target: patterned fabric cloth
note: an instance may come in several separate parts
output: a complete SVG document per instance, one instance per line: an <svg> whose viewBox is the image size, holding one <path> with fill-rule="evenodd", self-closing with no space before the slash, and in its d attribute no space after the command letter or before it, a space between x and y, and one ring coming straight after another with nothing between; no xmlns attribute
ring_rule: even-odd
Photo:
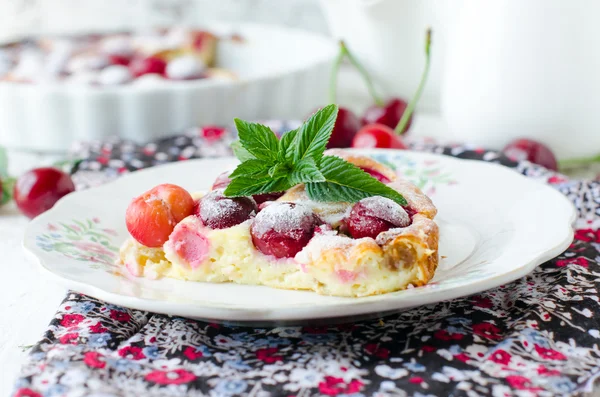
<svg viewBox="0 0 600 397"><path fill-rule="evenodd" d="M42 340L34 346L15 386L15 396L234 396L455 396L536 396L577 395L590 390L600 371L600 309L598 289L600 285L600 186L598 182L575 181L526 162L515 163L495 152L464 146L441 147L430 143L412 142L412 149L436 152L458 157L498 162L530 177L550 184L569 197L579 210L575 240L567 251L516 282L473 296L421 307L381 319L328 327L293 327L251 328L206 323L117 307L77 293L69 293L53 318ZM228 153L229 132L191 130L187 134L142 145L118 141L80 146L77 150L87 158L74 169L79 188L102 183L125 172L163 162ZM277 124L280 131L294 126Z"/></svg>

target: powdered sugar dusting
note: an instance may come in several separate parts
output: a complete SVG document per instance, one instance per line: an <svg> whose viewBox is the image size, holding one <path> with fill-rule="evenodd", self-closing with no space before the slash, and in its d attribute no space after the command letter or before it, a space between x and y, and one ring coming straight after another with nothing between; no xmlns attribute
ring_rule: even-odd
<svg viewBox="0 0 600 397"><path fill-rule="evenodd" d="M376 239L376 243L381 246L386 244L387 243L391 240L402 234L405 230L405 228L393 228L386 231L384 232L379 234Z"/></svg>
<svg viewBox="0 0 600 397"><path fill-rule="evenodd" d="M406 211L401 206L390 199L379 196L374 196L363 199L359 203L373 216L391 223L395 226L402 227L407 227L410 223L410 218Z"/></svg>
<svg viewBox="0 0 600 397"><path fill-rule="evenodd" d="M257 214L252 227L252 232L260 238L266 233L272 230L278 232L289 232L294 230L303 229L308 219L310 222L313 212L309 207L299 203L273 202Z"/></svg>
<svg viewBox="0 0 600 397"><path fill-rule="evenodd" d="M312 262L314 258L320 257L322 252L332 249L341 248L343 249L351 246L358 240L354 240L344 235L340 235L336 230L329 230L322 233L316 234L305 248L296 255L295 260L300 263L308 263Z"/></svg>
<svg viewBox="0 0 600 397"><path fill-rule="evenodd" d="M201 219L214 219L218 217L226 217L232 215L239 207L233 200L223 199L217 199L222 198L223 190L219 189L220 190L211 191L201 199L200 213Z"/></svg>

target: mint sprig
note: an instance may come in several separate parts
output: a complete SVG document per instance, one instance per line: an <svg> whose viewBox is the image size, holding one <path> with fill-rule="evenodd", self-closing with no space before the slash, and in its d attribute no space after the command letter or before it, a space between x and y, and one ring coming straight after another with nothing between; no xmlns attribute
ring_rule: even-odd
<svg viewBox="0 0 600 397"><path fill-rule="evenodd" d="M333 156L324 156L321 161L320 170L325 178L325 182L313 183L315 182L306 183L306 191L311 199L317 201L344 201L355 202L374 195L386 197L395 201L402 205L407 205L406 201L398 192L379 181L358 167L348 162L341 158Z"/></svg>
<svg viewBox="0 0 600 397"><path fill-rule="evenodd" d="M235 123L238 130L239 138L232 146L234 153L241 163L230 176L232 180L224 192L225 196L234 197L281 192L299 184L305 184L306 190L311 199L317 201L331 201L354 202L370 196L383 196L403 205L408 204L403 196L356 166L339 157L323 155L334 127L338 112L338 107L332 104L321 109L314 114L296 130L287 131L279 140L267 126L235 119Z"/></svg>

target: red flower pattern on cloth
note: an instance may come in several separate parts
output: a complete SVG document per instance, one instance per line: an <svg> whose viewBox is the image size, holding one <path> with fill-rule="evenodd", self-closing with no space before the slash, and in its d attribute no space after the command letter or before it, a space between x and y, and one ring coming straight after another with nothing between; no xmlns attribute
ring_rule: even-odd
<svg viewBox="0 0 600 397"><path fill-rule="evenodd" d="M187 346L189 347L186 347L183 353L185 357L189 360L193 361L203 357L203 353L199 350L192 346Z"/></svg>
<svg viewBox="0 0 600 397"><path fill-rule="evenodd" d="M551 184L561 184L566 182L569 180L566 178L558 175L554 175L549 178L548 179L548 183Z"/></svg>
<svg viewBox="0 0 600 397"><path fill-rule="evenodd" d="M464 353L461 353L456 355L455 354L454 358L460 361L466 363L469 359L470 361L470 357Z"/></svg>
<svg viewBox="0 0 600 397"><path fill-rule="evenodd" d="M537 387L533 387L531 380L525 377L516 375L510 375L505 378L509 385L515 389L520 390L525 390L533 392L543 390Z"/></svg>
<svg viewBox="0 0 600 397"><path fill-rule="evenodd" d="M540 365L537 370L537 372L539 375L546 376L557 376L561 374L561 372L557 370L551 370L547 368L543 365Z"/></svg>
<svg viewBox="0 0 600 397"><path fill-rule="evenodd" d="M98 323L94 325L89 327L91 333L104 333L108 332L108 329L103 326L102 323L98 322Z"/></svg>
<svg viewBox="0 0 600 397"><path fill-rule="evenodd" d="M473 298L473 305L477 307L484 308L489 308L493 307L493 304L490 298L478 295L474 297Z"/></svg>
<svg viewBox="0 0 600 397"><path fill-rule="evenodd" d="M484 322L486 323L482 323L473 325L473 330L474 334L482 337L490 339L497 340L501 339L500 333L500 329L494 325L490 323Z"/></svg>
<svg viewBox="0 0 600 397"><path fill-rule="evenodd" d="M561 353L555 350L542 347L536 344L537 345L534 345L535 350L543 359L552 360L566 360L566 356L565 356Z"/></svg>
<svg viewBox="0 0 600 397"><path fill-rule="evenodd" d="M119 356L130 359L135 360L140 360L146 358L140 347L134 346L128 346L121 348L118 352Z"/></svg>
<svg viewBox="0 0 600 397"><path fill-rule="evenodd" d="M579 229L575 231L575 239L578 240L586 242L593 242L600 243L600 229L597 229L588 228L584 229Z"/></svg>
<svg viewBox="0 0 600 397"><path fill-rule="evenodd" d="M445 341L457 340L461 340L464 336L463 334L457 333L450 333L443 329L440 329L434 334L434 338L439 339Z"/></svg>
<svg viewBox="0 0 600 397"><path fill-rule="evenodd" d="M363 383L357 380L352 380L348 383L344 382L343 378L341 378L330 376L325 376L324 381L319 383L318 387L320 392L325 395L330 396L336 396L340 394L350 394L359 392L362 389Z"/></svg>
<svg viewBox="0 0 600 397"><path fill-rule="evenodd" d="M66 327L75 327L80 323L86 318L82 315L78 314L64 314L60 322L61 326Z"/></svg>
<svg viewBox="0 0 600 397"><path fill-rule="evenodd" d="M59 340L61 344L77 344L77 339L79 338L79 334L77 333L67 333L60 337Z"/></svg>
<svg viewBox="0 0 600 397"><path fill-rule="evenodd" d="M511 359L511 355L507 352L501 349L497 349L490 355L489 360L490 360L496 363L504 365L508 365L509 364Z"/></svg>
<svg viewBox="0 0 600 397"><path fill-rule="evenodd" d="M274 363L278 361L283 361L283 357L275 354L279 353L277 348L264 348L256 351L256 358L268 364L270 364Z"/></svg>
<svg viewBox="0 0 600 397"><path fill-rule="evenodd" d="M576 258L572 258L557 260L556 262L556 266L558 267L562 267L570 265L576 265L580 266L585 267L587 268L589 263L587 259L583 257L578 257Z"/></svg>
<svg viewBox="0 0 600 397"><path fill-rule="evenodd" d="M128 322L132 319L131 318L130 314L127 313L122 311L115 310L111 310L110 313L110 317L118 321L123 322Z"/></svg>
<svg viewBox="0 0 600 397"><path fill-rule="evenodd" d="M20 388L22 389L18 389L14 395L14 397L44 397L39 393L29 388Z"/></svg>
<svg viewBox="0 0 600 397"><path fill-rule="evenodd" d="M165 371L157 370L149 373L144 377L147 381L156 383L162 385L178 385L193 382L197 377L191 372L181 369L170 371Z"/></svg>
<svg viewBox="0 0 600 397"><path fill-rule="evenodd" d="M84 362L87 366L100 369L105 368L106 364L106 362L103 355L97 352L91 351L90 352L86 352L84 355Z"/></svg>
<svg viewBox="0 0 600 397"><path fill-rule="evenodd" d="M370 343L372 344L367 344L365 347L365 351L369 354L377 357L382 359L386 359L388 358L390 354L390 350L386 348L382 347L375 343Z"/></svg>

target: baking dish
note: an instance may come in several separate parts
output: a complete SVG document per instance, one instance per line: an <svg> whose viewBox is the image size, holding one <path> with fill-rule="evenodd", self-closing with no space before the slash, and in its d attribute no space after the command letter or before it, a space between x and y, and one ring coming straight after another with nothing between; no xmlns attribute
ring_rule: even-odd
<svg viewBox="0 0 600 397"><path fill-rule="evenodd" d="M103 87L64 84L60 82L29 84L0 82L0 144L9 148L42 151L63 151L68 149L74 141L102 139L117 136L141 142L172 134L193 126L210 124L229 125L235 116L244 119L295 119L302 118L327 102L327 90L330 70L337 51L336 43L331 38L299 30L260 24L232 24L213 22L200 27L222 34L238 34L242 41L226 41L220 44L217 51L217 65L231 71L238 77L234 80L209 79L188 81L163 81L146 79L131 85Z"/></svg>

